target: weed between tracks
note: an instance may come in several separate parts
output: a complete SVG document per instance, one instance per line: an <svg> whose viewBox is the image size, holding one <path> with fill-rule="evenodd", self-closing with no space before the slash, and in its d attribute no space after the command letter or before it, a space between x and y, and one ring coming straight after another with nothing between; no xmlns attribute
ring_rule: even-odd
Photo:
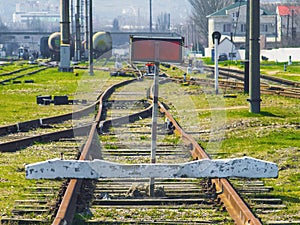
<svg viewBox="0 0 300 225"><path fill-rule="evenodd" d="M202 91L204 87L173 85L163 85L160 89L160 98L170 106L171 110L176 113L176 118L184 128L194 136L205 149L215 157L221 158L237 157L245 155L277 163L280 169L278 179L264 179L265 184L274 187L272 195L282 199L286 207L281 211L263 216L263 221L274 220L300 220L300 173L299 169L300 147L300 138L299 122L300 114L299 99L292 99L270 95L262 95L262 113L258 114L249 113L248 96L241 93L229 92L237 95L236 99L223 99L223 95L219 95L217 100L212 100L212 93ZM71 111L71 106L36 106L36 95L57 94L73 94L76 89L76 85L79 78L70 73L58 73L56 67L31 76L35 80L35 84L11 84L0 87L0 120L2 125L59 114ZM34 146L15 153L0 153L1 174L0 179L0 208L1 217L10 216L15 199L22 199L27 191L25 187L38 185L41 181L29 181L24 178L24 163L30 163L56 157L61 154L46 146ZM212 136L210 132L213 122L220 125L213 128L218 135L217 131L223 131L224 135ZM173 212L165 212L161 219L174 217ZM186 209L182 209L186 216L198 210L193 209L186 213ZM114 218L117 214L111 209L110 217ZM130 212L124 212L123 218L128 217ZM173 70L174 74L182 73L181 71ZM108 77L108 73L101 73L101 75ZM220 109L222 105L217 103L221 101L224 107ZM216 149L209 149L213 144ZM150 213L143 216L151 216ZM78 71L80 77L82 72ZM176 142L176 139L169 142ZM160 214L162 212L152 212ZM226 92L230 90L222 90Z"/></svg>
<svg viewBox="0 0 300 225"><path fill-rule="evenodd" d="M72 112L73 105L62 105L56 106L52 105L46 106L37 105L36 100L36 95L68 95L70 99L78 92L84 89L88 93L93 93L90 97L94 102L101 91L105 90L109 86L125 78L110 79L109 72L95 71L95 76L90 76L83 70L77 70L73 73L59 73L57 68L51 68L30 76L34 83L26 83L15 84L9 83L4 85L0 85L0 125L12 124L29 120L43 118L70 112ZM69 149L62 149L55 144L37 144L33 146L14 153L0 153L0 164L1 168L0 177L0 219L6 217L11 217L14 206L16 200L28 199L26 196L31 193L30 187L46 186L44 187L60 186L56 183L61 183L61 181L47 181L41 180L37 181L25 179L25 164L28 164L54 158L59 158L61 152L65 152L65 158L68 158ZM17 66L13 68L4 65L3 69L8 71L18 69ZM38 218L45 219L44 214L36 217ZM49 200L49 203L55 202L55 199ZM28 76L19 80L28 79ZM26 218L33 216L30 213ZM78 151L75 149L75 156Z"/></svg>
<svg viewBox="0 0 300 225"><path fill-rule="evenodd" d="M37 144L33 146L29 147L24 150L13 153L0 153L0 166L1 164L0 187L1 192L0 199L0 218L12 217L12 211L15 204L15 200L24 200L28 199L28 195L32 194L32 188L45 187L59 187L62 181L48 180L25 180L25 164L37 162L60 157L60 153L64 152L67 159L68 157L68 153L73 149L63 150L55 143L50 143L48 144ZM45 195L44 200L48 201L48 207L55 203L55 197ZM36 215L31 214L24 216L27 218L45 219L46 214ZM31 196L30 199L34 198L38 199L38 196ZM77 152L75 145L73 151ZM54 192L53 194L54 196L58 193Z"/></svg>
<svg viewBox="0 0 300 225"><path fill-rule="evenodd" d="M260 70L261 74L270 75L276 77L299 82L300 80L300 75L299 77L300 71L300 62L294 62L293 61L291 65L288 65L288 61L284 62L264 61L266 62L260 62ZM244 69L244 63L240 61L225 61L223 62L219 62L220 67L234 69L236 68L242 70ZM214 65L214 61L213 63L210 58L205 58L204 60L207 65ZM286 64L286 71L284 71L284 67Z"/></svg>
<svg viewBox="0 0 300 225"><path fill-rule="evenodd" d="M190 86L179 89L170 88L165 97L165 102L171 105L171 110L176 111L177 119L182 127L192 134L213 158L226 158L248 156L277 163L279 167L279 175L278 179L263 179L266 185L275 188L271 195L275 198L281 198L286 207L281 210L265 215L260 215L263 221L278 221L300 220L300 214L300 147L300 100L272 95L262 95L261 113L255 114L249 112L249 105L247 101L248 95L241 93L237 93L232 90L221 90L221 93L235 93L237 98L223 98L223 94L218 95L214 99L212 93L202 86L194 86ZM186 95L187 91L190 95Z"/></svg>
<svg viewBox="0 0 300 225"><path fill-rule="evenodd" d="M193 222L192 218L200 218L194 221L198 223L200 219L203 223L212 221L212 217L215 223L222 224L226 224L226 220L230 221L230 218L219 217L219 213L214 210L207 210L209 209L202 210L200 205L184 205L178 209L168 209L163 207L150 209L146 209L142 207L134 208L130 209L126 208L122 209L117 209L113 208L109 210L104 210L98 209L93 212L93 217L100 221L104 220L108 222L111 221L125 221L146 222L148 221L149 223L157 221L157 222L168 221L174 221L175 219L178 221L188 221Z"/></svg>

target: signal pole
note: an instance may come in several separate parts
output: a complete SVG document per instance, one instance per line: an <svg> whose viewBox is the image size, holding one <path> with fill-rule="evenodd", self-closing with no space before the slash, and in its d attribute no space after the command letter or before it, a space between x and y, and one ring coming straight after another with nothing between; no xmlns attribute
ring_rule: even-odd
<svg viewBox="0 0 300 225"><path fill-rule="evenodd" d="M69 0L60 0L60 16L61 20L60 24L61 36L60 55L59 71L64 72L69 72L73 71L73 69L70 65L70 20L69 16L70 4Z"/></svg>
<svg viewBox="0 0 300 225"><path fill-rule="evenodd" d="M149 29L150 27L150 32L152 32L152 0L149 0L150 6L150 24L149 27L150 25Z"/></svg>
<svg viewBox="0 0 300 225"><path fill-rule="evenodd" d="M88 7L89 1L87 0L85 0L85 58L88 59L88 55L89 41L89 12L88 14L89 10L89 5Z"/></svg>
<svg viewBox="0 0 300 225"><path fill-rule="evenodd" d="M250 56L250 62L249 69L250 75L249 73L250 78L249 91L250 99L248 100L250 103L250 112L255 113L260 113L260 101L261 103L260 94L260 47L259 43L260 27L260 0L250 0L250 34L249 38Z"/></svg>
<svg viewBox="0 0 300 225"><path fill-rule="evenodd" d="M76 5L75 22L76 31L75 36L76 39L75 44L75 61L80 61L81 59L81 48L80 25L80 0L78 0L76 1Z"/></svg>
<svg viewBox="0 0 300 225"><path fill-rule="evenodd" d="M93 12L92 0L90 0L89 3L89 32L90 30L89 37L89 73L90 75L94 75L93 64L93 15L92 10Z"/></svg>
<svg viewBox="0 0 300 225"><path fill-rule="evenodd" d="M250 12L250 5L249 0L247 1L246 10L246 32L245 49L245 53L244 70L244 93L249 93L249 30Z"/></svg>

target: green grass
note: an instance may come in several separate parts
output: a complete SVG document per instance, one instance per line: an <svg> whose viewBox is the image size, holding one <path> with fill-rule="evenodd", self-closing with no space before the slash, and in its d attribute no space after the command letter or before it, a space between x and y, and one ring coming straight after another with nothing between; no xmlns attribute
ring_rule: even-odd
<svg viewBox="0 0 300 225"><path fill-rule="evenodd" d="M264 74L293 81L300 82L300 63L298 62L293 62L292 65L288 65L287 62L275 63L277 62L263 62L265 63L261 63L261 73ZM286 65L286 72L284 69L284 65Z"/></svg>
<svg viewBox="0 0 300 225"><path fill-rule="evenodd" d="M37 105L36 100L36 95L67 95L71 98L84 93L91 101L95 101L101 91L103 91L109 86L122 80L128 78L110 78L109 72L95 71L94 76L90 76L85 70L75 70L74 73L66 73L58 72L58 68L52 68L28 77L25 77L19 80L29 79L33 79L35 83L26 84L22 82L21 84L9 84L0 86L0 125L11 124L28 120L58 115L68 112L72 112L73 105L59 106L54 105L46 106ZM0 217L11 217L14 205L14 201L18 199L25 199L29 191L26 187L35 187L39 185L50 186L62 181L32 180L26 180L24 168L25 164L33 163L49 159L60 157L60 153L65 150L56 145L56 143L50 143L46 145L38 144L14 153L0 153L0 166L1 170L0 175ZM15 69L14 65L9 65L11 70Z"/></svg>
<svg viewBox="0 0 300 225"><path fill-rule="evenodd" d="M260 128L255 127L246 129L241 129L228 133L228 138L223 141L220 152L225 153L229 157L240 157L245 155L273 162L277 164L279 168L279 175L277 179L264 179L267 186L272 186L274 189L271 194L276 198L277 197L282 199L287 208L277 213L273 213L273 217L279 220L300 220L300 171L299 167L300 157L300 129L292 128L265 126L259 127Z"/></svg>
<svg viewBox="0 0 300 225"><path fill-rule="evenodd" d="M60 148L53 148L50 143L45 149L40 145L36 145L15 153L0 153L0 164L1 168L0 179L0 217L10 217L13 209L15 200L19 200L26 199L26 194L30 193L29 187L35 187L40 185L45 186L53 186L62 181L38 180L29 180L25 179L25 170L24 165L30 163L38 162L52 158L59 157L60 153Z"/></svg>
<svg viewBox="0 0 300 225"><path fill-rule="evenodd" d="M80 78L80 76L76 76L72 73L64 73L58 72L57 68L51 68L34 75L20 79L23 82L20 84L9 84L0 86L0 123L1 125L33 119L44 117L52 115L62 114L66 112L71 112L72 106L56 106L52 105L48 106L41 106L36 103L36 96L41 95L65 95L72 96L77 88L77 82ZM34 80L34 83L24 83L25 79L30 79ZM83 74L80 70L79 74Z"/></svg>
<svg viewBox="0 0 300 225"><path fill-rule="evenodd" d="M300 100L272 95L262 95L261 114L254 114L249 112L248 96L242 93L236 93L237 97L225 99L222 95L216 96L209 93L203 94L204 87L192 86L182 86L169 83L162 85L159 92L160 98L169 105L172 111L176 111L176 116L181 126L188 129L192 127L197 131L209 130L220 118L220 124L223 130L225 126L224 138L217 140L219 143L217 152L222 153L220 157L239 157L245 155L277 163L280 169L278 179L265 179L266 184L274 187L272 194L281 198L287 206L287 209L281 211L272 217L284 220L300 220L300 183L299 179L300 145ZM96 72L95 76L86 76L83 71L77 71L80 76L76 76L72 73L60 73L54 68L29 77L36 82L32 84L12 84L0 86L0 125L9 124L26 120L60 114L72 111L71 106L40 106L36 104L36 95L62 95L66 94L71 96L78 90L84 93L87 87L86 93L94 100L99 93L99 82L102 89L117 80L110 80L108 73ZM15 198L22 198L22 195L18 194L23 192L25 186L34 185L39 182L24 180L23 164L58 157L59 152L39 151L29 148L17 153L0 153L1 176L0 191L1 215L8 215L11 211ZM205 148L215 141L206 139L199 135L194 135ZM167 141L177 143L176 138ZM115 138L101 136L107 139L115 140ZM183 72L174 70L174 75ZM129 157L126 161L133 160Z"/></svg>
<svg viewBox="0 0 300 225"><path fill-rule="evenodd" d="M10 83L5 85L0 85L0 126L28 120L42 118L72 112L74 106L70 105L57 106L52 104L48 106L41 106L36 103L36 97L39 95L49 95L53 96L58 95L67 95L71 99L85 99L91 102L95 101L100 93L101 89L103 91L109 86L123 79L128 79L126 78L111 78L108 72L106 72L95 70L94 76L90 76L87 72L87 70L75 70L74 73L59 72L57 68L51 68L33 75L17 79L23 82L20 84L14 84ZM29 79L34 80L34 83L24 83L24 81Z"/></svg>
<svg viewBox="0 0 300 225"><path fill-rule="evenodd" d="M28 64L23 61L16 61L16 62L0 65L0 74L17 70L24 68L27 68L28 66Z"/></svg>
<svg viewBox="0 0 300 225"><path fill-rule="evenodd" d="M283 62L265 61L261 61L260 64L260 70L261 74L269 75L272 76L276 77L293 81L300 82L300 62L294 62L290 65L288 65L288 62ZM219 66L221 67L232 68L237 68L243 70L244 66L242 61L233 61L227 60L229 61L219 62ZM206 65L214 65L214 62L211 61L211 58L205 57L207 58L202 58L202 59ZM284 65L286 65L286 71L284 71Z"/></svg>
<svg viewBox="0 0 300 225"><path fill-rule="evenodd" d="M281 197L288 209L283 210L278 213L274 213L274 218L284 220L300 220L300 178L299 180L300 172L299 166L300 158L300 120L300 101L297 99L291 99L273 96L269 96L262 95L262 112L259 114L250 113L248 109L236 109L228 110L226 116L227 124L234 124L243 121L248 125L234 128L226 131L226 137L222 142L219 152L224 153L229 157L240 157L245 155L277 163L279 167L279 175L278 179L265 179L266 184L276 188L272 194L273 195Z"/></svg>
<svg viewBox="0 0 300 225"><path fill-rule="evenodd" d="M280 197L287 208L277 213L273 213L271 220L300 220L300 171L299 167L300 159L300 99L289 98L273 95L261 95L261 113L258 114L249 112L249 102L247 102L248 95L236 92L236 98L223 98L223 95L216 96L208 93L200 93L206 87L196 86L176 86L169 84L164 84L160 89L160 95L163 101L169 105L172 112L176 110L176 117L182 127L191 131L196 131L194 136L209 154L216 153L220 153L217 158L227 158L248 156L277 163L279 167L279 175L278 179L265 179L266 185L274 187L272 195ZM211 135L202 131L216 129ZM262 217L266 221L271 219Z"/></svg>

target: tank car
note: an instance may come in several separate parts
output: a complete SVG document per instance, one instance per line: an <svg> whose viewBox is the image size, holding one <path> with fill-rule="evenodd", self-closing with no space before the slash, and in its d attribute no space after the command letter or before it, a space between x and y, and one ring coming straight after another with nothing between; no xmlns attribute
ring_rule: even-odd
<svg viewBox="0 0 300 225"><path fill-rule="evenodd" d="M108 32L96 32L93 36L93 43L94 57L97 58L105 58L108 60L112 55L112 38L110 33Z"/></svg>
<svg viewBox="0 0 300 225"><path fill-rule="evenodd" d="M18 58L26 60L30 59L29 58L29 51L27 47L22 47L24 46L18 48Z"/></svg>
<svg viewBox="0 0 300 225"><path fill-rule="evenodd" d="M60 42L61 36L60 32L55 32L50 35L48 40L48 44L52 60L59 61L60 57Z"/></svg>
<svg viewBox="0 0 300 225"><path fill-rule="evenodd" d="M40 53L43 58L49 58L50 56L50 50L48 45L48 41L49 37L47 36L43 37L40 40Z"/></svg>
<svg viewBox="0 0 300 225"><path fill-rule="evenodd" d="M108 32L96 32L93 36L93 46L94 58L105 58L108 60L112 55L112 38L110 33ZM60 48L61 36L60 32L54 32L48 37L42 37L40 41L40 51L43 56L43 57L48 58L46 57L51 57L52 60L59 61L60 59ZM72 41L71 39L70 47L71 53L71 59L74 55L74 48L75 48L73 39Z"/></svg>

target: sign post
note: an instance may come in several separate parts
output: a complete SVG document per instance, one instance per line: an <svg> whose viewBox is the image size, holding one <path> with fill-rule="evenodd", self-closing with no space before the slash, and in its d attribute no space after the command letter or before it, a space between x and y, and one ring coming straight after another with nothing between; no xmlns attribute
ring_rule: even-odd
<svg viewBox="0 0 300 225"><path fill-rule="evenodd" d="M151 155L150 164L156 164L157 132L157 126L158 106L159 72L159 67L161 62L174 63L182 63L183 59L183 55L182 46L184 41L182 37L153 37L135 36L131 36L130 42L131 46L130 51L131 62L145 62L150 64L154 63L154 73L153 96L152 121L151 140ZM149 194L152 198L155 194L155 182L154 178L150 178L149 183Z"/></svg>
<svg viewBox="0 0 300 225"><path fill-rule="evenodd" d="M151 140L151 163L154 164L156 163L156 158L157 138L157 127L158 107L158 94L159 74L159 67L160 63L158 61L156 62L155 63L154 79L153 92L153 100L152 117L152 121ZM149 189L149 194L152 198L154 196L155 184L154 178L150 178Z"/></svg>
<svg viewBox="0 0 300 225"><path fill-rule="evenodd" d="M220 41L221 35L221 33L217 31L213 32L212 36L214 45L215 53L214 51L214 56L215 72L215 77L214 75L215 81L215 93L218 94L218 78L219 74L218 67L218 54L219 56L218 50L218 46Z"/></svg>

